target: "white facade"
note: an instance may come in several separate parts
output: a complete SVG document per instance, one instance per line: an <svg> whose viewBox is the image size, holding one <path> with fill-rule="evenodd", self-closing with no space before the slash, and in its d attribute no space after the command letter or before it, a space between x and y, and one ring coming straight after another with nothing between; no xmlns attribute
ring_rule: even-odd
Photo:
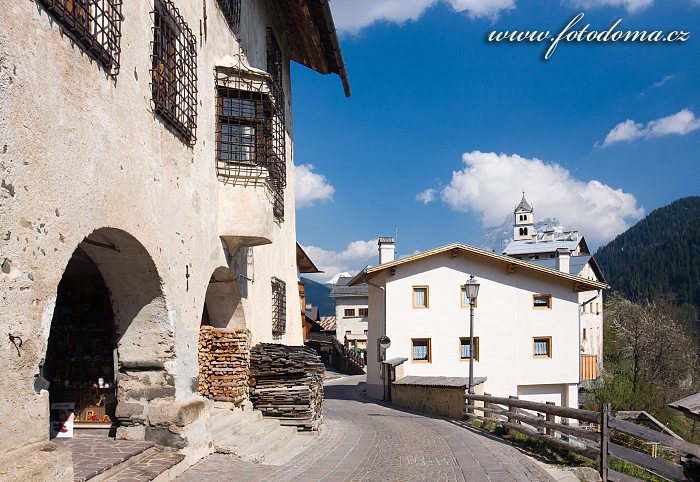
<svg viewBox="0 0 700 482"><path fill-rule="evenodd" d="M478 359L474 367L474 377L487 377L484 390L496 396L518 395L527 400L548 401L573 407L578 406L579 360L578 301L579 293L574 290L575 283L587 280L537 267L528 267L527 263L517 261L509 265L507 257L460 245L451 245L431 252L373 268L355 278L358 282L369 281L370 314L368 352L368 395L381 399L383 392L377 340L382 335L390 336L391 346L386 353L386 359L400 357L409 358L403 365L404 376L468 376L468 360L460 360L460 337L469 337L469 308L461 304L461 287L473 273L481 284L475 312L474 336L478 338ZM412 360L412 339L430 339L430 362ZM551 356L537 357L533 354L534 338L551 337ZM428 287L428 308L414 308L412 293L414 286ZM551 308L533 308L533 294L551 294ZM386 296L386 316L384 310L384 296Z"/></svg>

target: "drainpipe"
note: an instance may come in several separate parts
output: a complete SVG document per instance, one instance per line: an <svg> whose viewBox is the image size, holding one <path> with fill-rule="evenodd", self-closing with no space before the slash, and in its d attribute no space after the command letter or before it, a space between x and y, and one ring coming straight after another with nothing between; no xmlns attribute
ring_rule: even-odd
<svg viewBox="0 0 700 482"><path fill-rule="evenodd" d="M366 279L366 273L363 273L362 277L362 281L368 285L377 288L381 290L383 294L384 316L384 331L383 335L386 335L387 311L386 291L385 287L371 282ZM385 368L386 364L382 362L381 364L381 368L383 376L383 401L387 401L387 394L388 376ZM382 361L385 357L385 353L382 353Z"/></svg>

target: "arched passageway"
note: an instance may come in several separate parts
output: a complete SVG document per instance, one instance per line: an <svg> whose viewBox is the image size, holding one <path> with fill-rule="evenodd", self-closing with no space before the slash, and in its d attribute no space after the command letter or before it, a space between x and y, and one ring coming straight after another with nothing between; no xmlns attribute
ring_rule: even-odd
<svg viewBox="0 0 700 482"><path fill-rule="evenodd" d="M173 376L166 371L165 365L174 355L172 326L156 267L146 249L130 234L114 228L102 228L91 233L76 248L59 283L44 367L44 377L50 382L49 391L52 413L51 436L70 435L70 424L62 423L72 412L77 436L85 429L115 435L120 429L127 438L143 438L143 428L135 437L133 427L144 426L147 401L164 396L174 396ZM129 410L119 410L123 403Z"/></svg>

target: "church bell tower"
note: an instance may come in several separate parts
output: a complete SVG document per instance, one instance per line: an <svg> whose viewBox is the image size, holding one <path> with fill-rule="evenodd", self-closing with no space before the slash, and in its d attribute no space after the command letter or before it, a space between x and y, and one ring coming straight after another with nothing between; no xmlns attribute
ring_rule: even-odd
<svg viewBox="0 0 700 482"><path fill-rule="evenodd" d="M524 193L520 202L516 207L514 211L514 241L532 240L536 234L534 226L534 213L533 206L528 203Z"/></svg>

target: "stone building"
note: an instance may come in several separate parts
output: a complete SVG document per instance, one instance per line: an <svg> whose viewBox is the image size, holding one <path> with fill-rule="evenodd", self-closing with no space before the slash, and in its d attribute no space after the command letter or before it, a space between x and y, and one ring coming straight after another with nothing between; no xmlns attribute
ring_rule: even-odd
<svg viewBox="0 0 700 482"><path fill-rule="evenodd" d="M0 217L2 240L0 255L0 325L2 329L0 391L0 467L14 466L17 480L63 479L71 460L49 445L49 403L102 389L104 410L120 438L151 440L205 454L210 448L208 412L197 391L199 326L248 327L252 341L302 345L296 262L290 60L320 72L340 75L347 96L350 88L327 0L228 0L208 1L34 0L8 3L0 11Z"/></svg>

